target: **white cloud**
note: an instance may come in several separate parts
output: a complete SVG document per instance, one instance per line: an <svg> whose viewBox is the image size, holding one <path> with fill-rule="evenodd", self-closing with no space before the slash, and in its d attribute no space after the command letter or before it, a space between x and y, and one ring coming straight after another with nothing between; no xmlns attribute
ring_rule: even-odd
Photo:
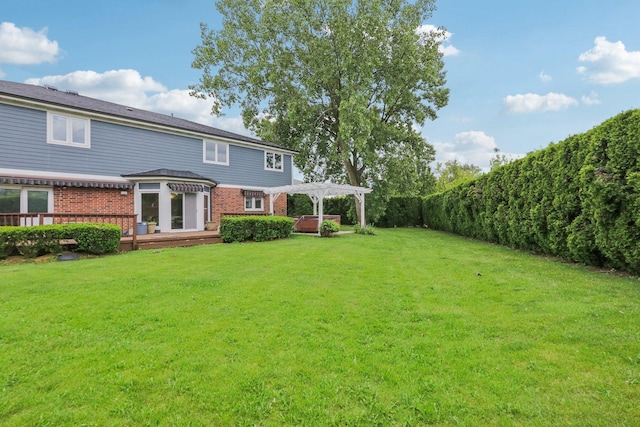
<svg viewBox="0 0 640 427"><path fill-rule="evenodd" d="M453 142L436 142L432 144L436 150L436 161L441 162L456 160L462 163L467 163L476 165L484 169L488 169L490 160L494 155L494 149L497 148L494 138L485 134L483 131L465 131L455 135Z"/></svg>
<svg viewBox="0 0 640 427"><path fill-rule="evenodd" d="M444 162L456 160L461 163L472 164L478 166L485 172L490 171L490 162L496 155L497 146L495 142L495 138L485 134L483 131L466 131L455 135L453 142L436 142L432 144L436 150L436 162L444 163ZM499 155L504 156L511 160L524 157L520 154L505 153L500 150Z"/></svg>
<svg viewBox="0 0 640 427"><path fill-rule="evenodd" d="M417 28L416 33L420 35L426 35L432 33L437 34L436 40L441 43L439 49L441 53L445 56L456 56L460 54L460 51L450 43L450 39L453 34L445 30L444 30L432 25L426 24Z"/></svg>
<svg viewBox="0 0 640 427"><path fill-rule="evenodd" d="M606 37L595 37L595 46L586 52L582 53L577 60L590 64L587 66L579 66L576 70L590 81L597 84L608 84L621 83L634 78L640 78L640 51L627 51L624 44L620 41L614 43L607 41Z"/></svg>
<svg viewBox="0 0 640 427"><path fill-rule="evenodd" d="M600 100L598 98L598 94L594 91L592 91L588 96L584 94L581 98L582 103L585 105L596 105L600 104Z"/></svg>
<svg viewBox="0 0 640 427"><path fill-rule="evenodd" d="M47 29L45 28L37 32L28 27L20 28L16 27L14 23L8 22L2 22L0 25L0 63L22 65L28 65L37 64L45 62L52 63L56 62L57 56L61 53L57 42L49 40L47 36Z"/></svg>
<svg viewBox="0 0 640 427"><path fill-rule="evenodd" d="M241 118L215 117L210 114L212 102L190 96L189 90L175 89L169 90L164 85L150 77L142 77L138 71L130 69L122 69L98 73L94 71L76 71L65 75L47 76L36 79L28 79L25 83L39 85L50 85L62 90L73 90L78 92L82 95L159 113L170 115L233 132L250 136L255 136L243 126Z"/></svg>
<svg viewBox="0 0 640 427"><path fill-rule="evenodd" d="M537 112L556 111L563 110L578 104L577 100L566 95L552 92L545 95L532 94L532 93L525 94L509 95L503 99L503 105L508 112L515 113L528 113Z"/></svg>
<svg viewBox="0 0 640 427"><path fill-rule="evenodd" d="M545 74L544 70L540 72L539 77L541 81L547 83L545 82L550 82L552 79L553 78L549 75Z"/></svg>

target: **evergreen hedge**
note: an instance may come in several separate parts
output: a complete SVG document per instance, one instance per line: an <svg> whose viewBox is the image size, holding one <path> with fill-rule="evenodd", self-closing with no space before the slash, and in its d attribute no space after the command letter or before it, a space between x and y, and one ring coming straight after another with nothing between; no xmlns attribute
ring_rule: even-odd
<svg viewBox="0 0 640 427"><path fill-rule="evenodd" d="M252 240L257 242L277 239L290 237L293 230L294 221L292 218L277 216L238 216L236 217L224 217L221 219L220 236L225 243L240 242L248 240Z"/></svg>
<svg viewBox="0 0 640 427"><path fill-rule="evenodd" d="M621 269L634 273L640 273L640 110L632 110L620 114L585 133L573 136L497 169L472 181L428 197L424 200L422 212L424 222L430 227L518 248L552 255L591 265Z"/></svg>
<svg viewBox="0 0 640 427"><path fill-rule="evenodd" d="M420 227L424 224L422 212L423 197L399 196L392 196L387 203L385 212L378 220L376 225L382 227Z"/></svg>

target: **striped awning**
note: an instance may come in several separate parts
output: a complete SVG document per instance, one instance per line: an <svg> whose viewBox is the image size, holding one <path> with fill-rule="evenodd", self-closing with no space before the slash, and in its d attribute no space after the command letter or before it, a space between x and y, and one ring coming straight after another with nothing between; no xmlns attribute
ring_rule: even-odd
<svg viewBox="0 0 640 427"><path fill-rule="evenodd" d="M197 184L181 183L168 183L169 188L173 191L180 192L200 192L204 191L204 186L202 185Z"/></svg>
<svg viewBox="0 0 640 427"><path fill-rule="evenodd" d="M265 195L266 194L262 191L252 190L242 190L244 197L264 197Z"/></svg>
<svg viewBox="0 0 640 427"><path fill-rule="evenodd" d="M0 184L29 185L57 186L60 187L74 187L97 188L119 189L123 190L132 189L134 184L130 183L121 183L97 181L84 181L66 180L46 178L18 177L0 176Z"/></svg>

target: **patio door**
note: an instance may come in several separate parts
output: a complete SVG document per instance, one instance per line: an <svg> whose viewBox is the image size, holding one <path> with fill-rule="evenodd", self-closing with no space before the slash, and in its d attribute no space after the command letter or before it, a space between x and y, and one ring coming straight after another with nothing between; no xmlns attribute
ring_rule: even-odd
<svg viewBox="0 0 640 427"><path fill-rule="evenodd" d="M197 193L171 193L171 230L178 230L185 229L188 230L197 228Z"/></svg>
<svg viewBox="0 0 640 427"><path fill-rule="evenodd" d="M183 220L184 216L184 193L171 193L171 230L180 230L184 228L184 224Z"/></svg>

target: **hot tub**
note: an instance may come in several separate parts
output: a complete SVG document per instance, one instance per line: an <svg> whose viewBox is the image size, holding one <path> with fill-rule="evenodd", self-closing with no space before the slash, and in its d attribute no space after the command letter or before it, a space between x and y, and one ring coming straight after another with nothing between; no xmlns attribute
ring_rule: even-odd
<svg viewBox="0 0 640 427"><path fill-rule="evenodd" d="M294 228L295 232L299 232L318 233L318 215L304 215L302 216L294 216ZM323 215L323 220L330 220L334 221L340 225L340 215Z"/></svg>

